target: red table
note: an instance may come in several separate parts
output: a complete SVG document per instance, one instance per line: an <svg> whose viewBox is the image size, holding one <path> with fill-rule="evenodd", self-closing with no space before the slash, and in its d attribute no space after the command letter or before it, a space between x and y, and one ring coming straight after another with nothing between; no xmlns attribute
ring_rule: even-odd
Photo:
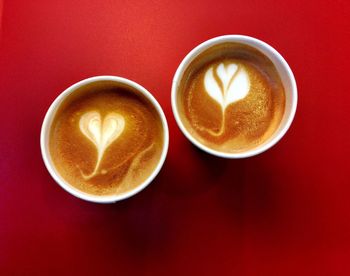
<svg viewBox="0 0 350 276"><path fill-rule="evenodd" d="M138 1L6 0L0 9L1 38L0 65L0 129L0 275L185 275L343 275L350 276L350 132L349 128L350 76L349 70L350 50L350 5L348 1L173 1ZM104 74L117 75L135 80L152 92L161 104L169 122L171 140L167 160L160 174L148 188L133 198L113 205L100 205L82 201L65 192L51 179L42 162L39 145L40 128L45 112L56 96L68 86L84 78ZM243 160L224 160L209 156L197 150L187 141L178 128L171 111L170 92L173 75L182 58L194 47L205 40L222 34L246 34L262 39L273 46L286 58L294 72L299 87L299 103L295 121L284 139L273 148L259 156Z"/></svg>

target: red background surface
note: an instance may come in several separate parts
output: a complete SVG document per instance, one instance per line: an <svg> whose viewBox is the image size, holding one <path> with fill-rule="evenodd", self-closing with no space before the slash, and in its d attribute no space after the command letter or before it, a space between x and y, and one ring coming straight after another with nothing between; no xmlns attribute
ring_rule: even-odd
<svg viewBox="0 0 350 276"><path fill-rule="evenodd" d="M350 208L349 163L350 149L349 114L350 90L349 67L350 7L347 1L142 1L86 1L56 0L28 1L8 0L3 3L1 18L0 100L0 275L60 275L64 274L149 275L350 275ZM93 204L75 198L56 185L47 172L42 161L39 146L40 127L46 110L57 95L70 85L84 78L103 74L119 75L136 81L151 91L162 105L169 122L171 140L167 160L159 176L146 190L126 201L110 205ZM286 58L294 72L299 90L299 103L295 121L284 139L268 152L253 158L242 160L224 160L209 156L195 149L180 132L173 117L170 104L170 93L172 77L181 60L194 47L205 40L222 34L246 34L262 39L273 46Z"/></svg>

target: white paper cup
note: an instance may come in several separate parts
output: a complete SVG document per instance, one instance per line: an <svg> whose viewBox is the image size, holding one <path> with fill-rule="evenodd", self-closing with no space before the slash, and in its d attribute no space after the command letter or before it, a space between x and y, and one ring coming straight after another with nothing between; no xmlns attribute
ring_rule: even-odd
<svg viewBox="0 0 350 276"><path fill-rule="evenodd" d="M169 141L169 132L166 118L160 105L150 92L140 85L130 80L121 77L111 76L96 76L81 81L69 87L57 97L51 105L47 112L42 125L40 141L42 157L47 169L55 181L65 190L76 197L89 201L99 203L112 203L131 197L139 192L149 185L159 172L163 165L167 154ZM66 97L74 92L81 87L93 83L105 81L114 82L128 86L135 89L149 100L157 111L161 119L164 132L163 133L164 140L163 147L160 159L156 167L150 176L142 183L133 189L124 193L113 195L99 196L86 193L77 189L62 178L59 172L56 170L51 158L49 148L49 135L52 122L57 110Z"/></svg>
<svg viewBox="0 0 350 276"><path fill-rule="evenodd" d="M189 53L187 55L180 64L173 78L171 96L172 109L177 123L184 135L196 146L207 153L220 157L233 159L250 157L261 153L267 150L277 143L285 134L289 128L293 120L296 111L298 94L297 96L297 88L294 76L289 66L285 60L276 50L266 43L262 41L252 37L241 35L225 35L210 39L197 46ZM209 48L227 42L234 42L250 46L261 52L270 59L275 66L280 77L285 90L285 111L279 126L272 136L262 144L252 149L236 153L226 153L212 149L204 145L191 135L184 125L179 114L179 110L177 104L177 94L179 89L179 85L185 71L194 59L200 54Z"/></svg>

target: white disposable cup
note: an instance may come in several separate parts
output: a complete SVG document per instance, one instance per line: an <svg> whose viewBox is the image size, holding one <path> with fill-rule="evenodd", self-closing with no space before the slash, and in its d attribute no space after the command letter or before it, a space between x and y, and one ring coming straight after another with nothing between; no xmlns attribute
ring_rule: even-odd
<svg viewBox="0 0 350 276"><path fill-rule="evenodd" d="M297 88L295 79L291 69L283 57L272 47L266 43L253 37L241 35L224 35L207 40L196 47L182 60L173 78L171 96L172 109L177 123L184 135L196 146L207 153L220 157L233 159L250 157L261 153L267 150L277 143L285 134L289 128L295 115L297 104ZM278 72L285 90L285 110L280 124L278 128L274 133L267 141L255 148L241 152L233 153L227 153L215 150L204 145L191 135L184 125L179 114L177 103L177 94L179 90L179 85L185 71L194 59L200 54L209 48L226 42L234 42L250 46L258 50L270 59L275 66Z"/></svg>
<svg viewBox="0 0 350 276"><path fill-rule="evenodd" d="M131 197L139 192L149 185L159 172L163 165L167 154L169 141L169 132L166 118L160 105L150 92L140 85L132 81L125 78L113 76L96 76L81 81L71 86L61 93L54 101L49 108L46 114L42 125L40 141L42 157L47 169L55 181L65 190L78 198L92 202L101 203L112 203ZM113 195L103 195L99 196L86 193L77 189L61 177L60 173L58 172L53 164L50 154L49 147L49 134L52 122L57 110L66 97L75 92L79 88L92 83L101 82L105 82L103 81L114 82L128 86L135 89L149 100L157 111L162 122L164 142L163 143L163 147L160 159L156 167L148 178L142 183L133 189L124 193Z"/></svg>

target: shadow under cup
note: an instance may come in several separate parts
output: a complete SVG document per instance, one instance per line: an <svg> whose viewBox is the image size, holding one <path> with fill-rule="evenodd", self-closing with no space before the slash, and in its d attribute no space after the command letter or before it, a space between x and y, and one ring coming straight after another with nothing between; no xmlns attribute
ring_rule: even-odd
<svg viewBox="0 0 350 276"><path fill-rule="evenodd" d="M166 119L161 107L154 97L145 88L134 82L124 78L112 76L98 76L83 80L69 87L57 97L48 110L44 119L41 131L41 150L43 159L46 167L53 178L64 190L79 198L89 201L99 203L111 203L122 200L134 195L142 190L149 185L159 172L165 160L167 154L169 139L168 128ZM101 87L106 90L120 88L121 96L124 89L135 94L135 96L129 95L125 95L124 100L131 102L133 98L140 98L140 102L145 102L153 110L152 113L159 121L159 127L157 127L162 135L162 145L157 146L159 154L152 168L141 181L134 185L126 191L110 194L95 194L79 189L74 185L69 183L66 177L63 177L61 167L59 171L53 161L52 153L50 149L50 139L52 139L51 130L56 120L56 115L60 116L60 113L65 112L64 109L66 102L71 103L71 99L77 99L79 105L79 95L91 94L92 96L100 92ZM116 136L119 142L129 146L125 150L132 151L133 147L130 138L137 141L138 137L137 132L133 136L129 138L128 133L133 133L134 129L134 125L128 125L128 115L124 112L125 125L120 136ZM81 137L79 144L83 142L92 149L94 156L96 156L96 150L92 143L84 135L80 133ZM100 131L103 131L108 114L103 114L104 109L103 107L100 119ZM119 145L114 145L112 141L109 147L119 147ZM140 117L147 116L143 113L138 111ZM76 121L82 124L82 116L80 115L80 119ZM113 149L112 153L115 155L116 151ZM75 152L73 146L71 151ZM138 126L142 127L141 122ZM68 146L68 152L71 150ZM126 105L125 110L129 107Z"/></svg>
<svg viewBox="0 0 350 276"><path fill-rule="evenodd" d="M294 76L289 66L282 56L273 48L264 42L248 36L238 35L225 35L208 40L194 48L183 60L180 64L173 78L171 99L173 112L177 123L184 135L196 146L206 152L213 155L225 158L243 158L253 156L262 153L277 143L286 133L292 122L296 111L297 101L297 88ZM188 124L184 118L183 112L183 108L179 102L180 95L183 91L183 87L189 78L189 72L194 65L193 64L206 64L205 60L207 56L230 56L230 53L224 51L235 51L235 48L230 49L229 44L234 45L240 45L251 48L269 60L273 65L283 86L285 102L284 105L284 111L279 123L274 132L270 134L266 140L257 146L238 152L226 152L215 149L206 145L193 135L188 128Z"/></svg>

